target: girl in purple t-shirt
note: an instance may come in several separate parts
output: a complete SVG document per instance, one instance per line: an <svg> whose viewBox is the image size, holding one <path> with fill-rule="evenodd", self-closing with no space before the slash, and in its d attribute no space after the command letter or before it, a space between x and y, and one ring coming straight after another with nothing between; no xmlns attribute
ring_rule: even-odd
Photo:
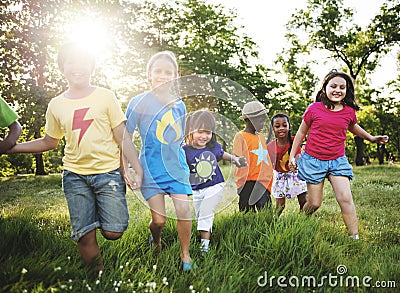
<svg viewBox="0 0 400 293"><path fill-rule="evenodd" d="M309 131L305 151L297 163L299 177L307 182L308 199L303 209L307 214L311 214L319 208L322 202L324 179L328 178L333 188L334 193L341 210L342 216L351 238L358 239L358 222L356 211L351 192L349 179L353 178L352 166L348 163L345 152L346 129L362 138L373 142L382 144L388 141L388 136L372 136L358 125L355 112L359 107L355 101L353 79L345 73L333 70L325 76L321 87L316 96L316 101L309 106L304 113L302 122L296 134L291 150L289 166L292 171L296 169L295 153Z"/></svg>
<svg viewBox="0 0 400 293"><path fill-rule="evenodd" d="M222 159L229 160L238 167L245 166L246 162L244 157L240 158L225 152L217 141L216 136L214 132L216 123L213 114L207 110L199 110L191 114L187 119L187 127L188 133L186 137L186 145L183 147L186 154L186 158L190 171L190 181L193 192L193 202L198 231L200 231L201 240L201 244L200 248L202 252L208 252L214 217L214 210L222 198L224 185L224 178L218 165L218 161Z"/></svg>

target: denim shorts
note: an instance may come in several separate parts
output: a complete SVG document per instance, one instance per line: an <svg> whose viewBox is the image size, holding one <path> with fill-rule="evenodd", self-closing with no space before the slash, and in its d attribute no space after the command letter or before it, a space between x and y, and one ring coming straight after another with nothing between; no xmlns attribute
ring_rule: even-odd
<svg viewBox="0 0 400 293"><path fill-rule="evenodd" d="M317 184L321 182L330 175L337 176L345 176L352 180L354 176L353 174L352 167L347 160L346 155L333 160L320 160L304 152L300 157L297 163L298 167L298 174L300 179L312 184Z"/></svg>
<svg viewBox="0 0 400 293"><path fill-rule="evenodd" d="M62 178L63 189L66 197L69 211L72 230L71 238L76 241L91 231L97 228L112 232L124 232L128 226L129 216L126 199L126 186L124 180L122 179L120 169L117 169L106 173L90 175L82 175L66 170L63 171Z"/></svg>

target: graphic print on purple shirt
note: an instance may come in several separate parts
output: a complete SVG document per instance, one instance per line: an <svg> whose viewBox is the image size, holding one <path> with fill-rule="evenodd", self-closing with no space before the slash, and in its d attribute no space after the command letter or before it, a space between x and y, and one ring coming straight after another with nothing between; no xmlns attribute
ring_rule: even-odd
<svg viewBox="0 0 400 293"><path fill-rule="evenodd" d="M185 151L187 163L189 167L190 171L190 181L193 190L202 189L219 183L224 182L224 178L220 169L217 162L221 160L224 153L220 144L217 142L214 148L210 149L206 147L201 149L196 149L190 146L186 145L183 147Z"/></svg>

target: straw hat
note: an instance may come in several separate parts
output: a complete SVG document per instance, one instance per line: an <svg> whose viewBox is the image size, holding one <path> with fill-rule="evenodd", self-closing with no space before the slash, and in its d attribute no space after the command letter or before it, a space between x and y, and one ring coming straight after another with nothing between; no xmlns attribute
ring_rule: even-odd
<svg viewBox="0 0 400 293"><path fill-rule="evenodd" d="M242 111L242 115L239 117L240 119L251 118L266 114L267 114L268 111L262 103L258 101L253 101L246 103L243 107Z"/></svg>

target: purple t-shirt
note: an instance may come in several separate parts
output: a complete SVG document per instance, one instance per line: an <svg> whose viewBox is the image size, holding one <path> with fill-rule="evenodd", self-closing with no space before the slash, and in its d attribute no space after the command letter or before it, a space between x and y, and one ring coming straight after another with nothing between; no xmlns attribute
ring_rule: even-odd
<svg viewBox="0 0 400 293"><path fill-rule="evenodd" d="M224 178L218 165L218 161L222 159L224 152L220 144L216 141L215 147L211 149L206 147L201 149L197 149L192 147L188 145L184 145L183 148L186 154L186 158L190 171L190 182L193 190L198 190L224 182Z"/></svg>
<svg viewBox="0 0 400 293"><path fill-rule="evenodd" d="M302 117L304 121L310 128L305 150L308 154L321 160L333 160L345 155L345 148L346 132L349 126L357 123L357 119L354 108L344 105L343 109L339 111L334 111L328 110L322 102L315 102L309 105Z"/></svg>

